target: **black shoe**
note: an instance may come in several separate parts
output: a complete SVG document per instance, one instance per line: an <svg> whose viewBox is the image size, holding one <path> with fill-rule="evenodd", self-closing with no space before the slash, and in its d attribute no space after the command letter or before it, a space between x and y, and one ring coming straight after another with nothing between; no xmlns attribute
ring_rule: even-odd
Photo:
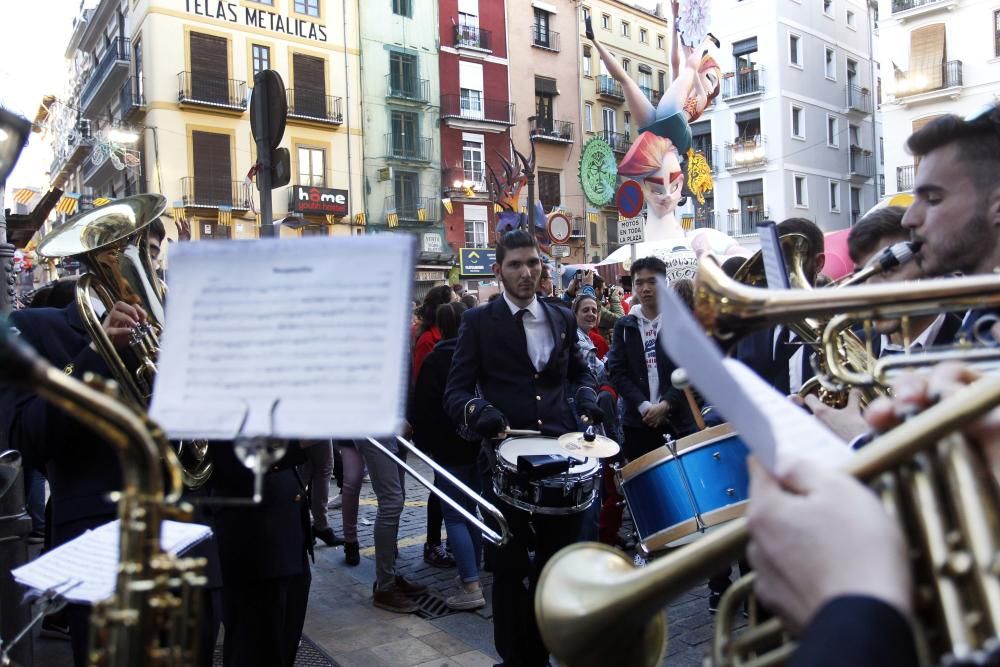
<svg viewBox="0 0 1000 667"><path fill-rule="evenodd" d="M425 543L423 556L424 562L434 567L441 568L450 568L456 565L454 558L449 554L443 545L439 544L435 544Z"/></svg>
<svg viewBox="0 0 1000 667"><path fill-rule="evenodd" d="M320 530L313 529L314 538L318 538L324 542L327 546L334 547L343 545L344 541L337 537L332 528L328 527L327 528Z"/></svg>
<svg viewBox="0 0 1000 667"><path fill-rule="evenodd" d="M718 610L719 605L721 598L721 594L715 593L711 593L709 597L709 612L714 615Z"/></svg>
<svg viewBox="0 0 1000 667"><path fill-rule="evenodd" d="M350 566L356 566L360 564L359 543L357 542L345 542L344 546L345 560L346 564Z"/></svg>
<svg viewBox="0 0 1000 667"><path fill-rule="evenodd" d="M395 587L403 591L407 595L413 597L417 597L427 592L427 586L409 581L402 576L397 574L394 581Z"/></svg>
<svg viewBox="0 0 1000 667"><path fill-rule="evenodd" d="M373 587L373 602L374 606L396 613L412 613L418 610L419 607L414 600L397 585L393 585L386 590L380 591L377 587Z"/></svg>

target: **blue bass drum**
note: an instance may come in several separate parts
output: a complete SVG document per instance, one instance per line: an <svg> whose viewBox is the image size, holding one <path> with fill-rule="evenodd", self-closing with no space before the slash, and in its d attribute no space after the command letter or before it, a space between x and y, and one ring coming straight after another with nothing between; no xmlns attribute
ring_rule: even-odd
<svg viewBox="0 0 1000 667"><path fill-rule="evenodd" d="M624 466L619 473L621 486L643 547L649 552L682 545L699 537L712 527L742 516L749 496L749 482L746 461L749 451L744 443L728 424L709 428L648 453Z"/></svg>

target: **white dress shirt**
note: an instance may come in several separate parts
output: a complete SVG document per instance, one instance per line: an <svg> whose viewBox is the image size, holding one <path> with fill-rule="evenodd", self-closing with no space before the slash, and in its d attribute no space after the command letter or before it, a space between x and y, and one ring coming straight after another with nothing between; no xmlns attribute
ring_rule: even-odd
<svg viewBox="0 0 1000 667"><path fill-rule="evenodd" d="M528 355L536 371L541 371L547 363L553 351L555 344L551 329L548 323L544 309L536 297L533 298L526 308L528 312L523 316L523 324L526 337ZM514 316L522 309L516 305L504 293L503 298Z"/></svg>
<svg viewBox="0 0 1000 667"><path fill-rule="evenodd" d="M911 352L918 352L925 348L930 347L938 335L946 319L946 313L941 313L936 317L934 321L917 336L917 338L913 339L908 350L903 346L892 343L889 337L885 335L882 336L880 356L888 352L898 353Z"/></svg>

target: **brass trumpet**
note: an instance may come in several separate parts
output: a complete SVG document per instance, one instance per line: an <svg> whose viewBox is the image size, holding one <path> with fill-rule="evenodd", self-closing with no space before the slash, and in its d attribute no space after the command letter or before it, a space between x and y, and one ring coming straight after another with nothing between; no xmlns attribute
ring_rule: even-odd
<svg viewBox="0 0 1000 667"><path fill-rule="evenodd" d="M876 485L902 524L915 554L914 563L918 640L927 665L945 663L951 659L996 659L1000 653L1000 580L997 575L1000 558L1000 502L996 470L991 476L980 449L952 434L1000 404L1000 376L987 376L883 435L851 459L844 471ZM742 555L749 538L745 519L738 519L638 570L624 554L605 545L582 542L559 551L543 569L534 603L539 626L545 644L561 663L575 667L621 664L652 667L662 660L666 636L665 606L670 599ZM795 647L783 640L784 631L778 618L734 636L724 619L718 624L711 665L777 665L790 656ZM744 578L725 593L720 611L736 609L753 584Z"/></svg>
<svg viewBox="0 0 1000 667"><path fill-rule="evenodd" d="M163 328L165 287L156 274L149 256L147 237L149 225L166 210L166 199L160 195L144 194L116 200L99 208L79 213L46 235L38 245L38 255L49 258L79 257L89 270L77 283L75 298L81 317L95 348L107 364L125 397L137 410L145 411L151 396L159 347L159 335ZM136 361L136 371L131 371L105 332L91 300L91 290L109 311L117 300L141 307L148 317L148 322L133 331L129 345ZM201 486L210 478L212 466L205 441L176 443L176 451L181 460L185 486L193 489Z"/></svg>

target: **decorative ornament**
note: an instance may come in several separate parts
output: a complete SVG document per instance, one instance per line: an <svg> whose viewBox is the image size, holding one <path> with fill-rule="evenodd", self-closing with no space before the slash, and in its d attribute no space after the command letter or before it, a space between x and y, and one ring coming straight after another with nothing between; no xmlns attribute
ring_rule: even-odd
<svg viewBox="0 0 1000 667"><path fill-rule="evenodd" d="M712 191L714 187L714 184L711 173L711 169L704 155L689 148L687 152L687 184L690 191L696 198L699 204L705 204L704 193Z"/></svg>
<svg viewBox="0 0 1000 667"><path fill-rule="evenodd" d="M683 44L689 47L695 48L701 46L708 34L708 23L710 16L710 0L681 0L678 15L676 28Z"/></svg>
<svg viewBox="0 0 1000 667"><path fill-rule="evenodd" d="M581 154L579 166L579 177L585 197L591 204L597 207L603 207L614 199L618 176L618 167L611 146L605 141L598 137L594 137L585 144Z"/></svg>

